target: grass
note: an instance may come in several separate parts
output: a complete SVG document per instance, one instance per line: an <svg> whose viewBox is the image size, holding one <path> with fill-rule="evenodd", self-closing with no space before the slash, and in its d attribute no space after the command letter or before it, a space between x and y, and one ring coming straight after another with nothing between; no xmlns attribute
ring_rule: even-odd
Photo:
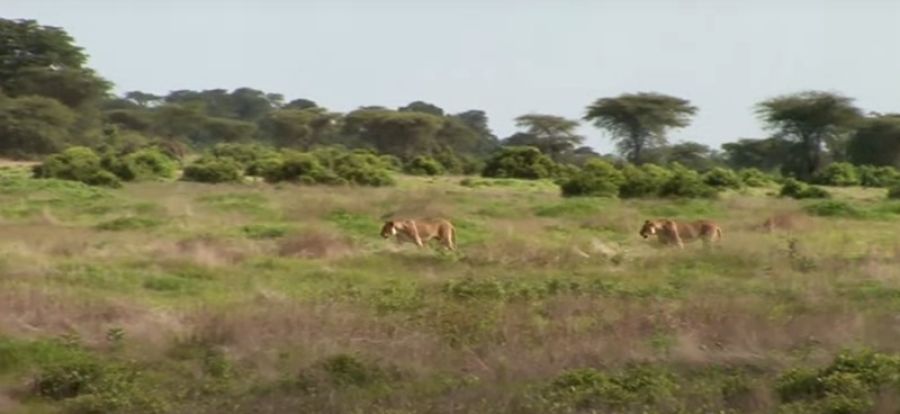
<svg viewBox="0 0 900 414"><path fill-rule="evenodd" d="M832 200L787 200L765 195L772 189L730 193L718 200L628 200L561 197L553 183L454 177L421 178L401 177L396 188L213 186L178 182L129 184L123 190L104 190L56 180L33 180L8 168L0 178L1 214L7 235L0 242L0 413L154 412L369 412L382 413L455 412L546 413L604 412L643 413L891 412L900 400L894 383L900 340L895 317L900 308L900 208L869 189L839 189ZM448 253L380 239L381 219L387 216L445 216L458 230L459 252ZM725 228L725 241L710 249L691 243L682 251L662 248L636 234L644 218L714 219ZM787 211L806 216L809 226L771 234L750 229L770 214Z"/></svg>

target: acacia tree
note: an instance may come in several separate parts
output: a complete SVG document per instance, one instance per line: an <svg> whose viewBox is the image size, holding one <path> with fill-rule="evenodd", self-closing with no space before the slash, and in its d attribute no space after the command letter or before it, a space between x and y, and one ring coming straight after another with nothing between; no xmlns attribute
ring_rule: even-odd
<svg viewBox="0 0 900 414"><path fill-rule="evenodd" d="M543 153L557 160L565 154L571 153L576 147L584 141L584 137L575 133L575 129L579 126L579 122L558 116L542 114L529 114L520 116L515 119L517 126L525 130L504 140L504 145L523 146L532 146L537 148Z"/></svg>
<svg viewBox="0 0 900 414"><path fill-rule="evenodd" d="M849 160L855 164L867 164L879 166L891 166L900 168L900 114L887 114L867 118L855 132L849 142L848 149Z"/></svg>
<svg viewBox="0 0 900 414"><path fill-rule="evenodd" d="M774 131L776 136L795 143L787 164L783 168L787 172L792 173L801 179L807 180L811 178L824 166L823 153L826 146L833 150L843 148L843 143L861 116L861 112L853 103L853 99L836 93L817 91L805 91L798 93L771 98L757 104L757 113L767 128Z"/></svg>
<svg viewBox="0 0 900 414"><path fill-rule="evenodd" d="M609 132L621 153L631 162L640 163L644 161L643 154L646 149L665 145L667 141L666 134L668 129L689 126L691 117L697 112L697 108L691 105L688 100L662 94L641 92L632 94L623 94L616 97L599 99L589 106L583 119L589 121L593 121L596 126Z"/></svg>

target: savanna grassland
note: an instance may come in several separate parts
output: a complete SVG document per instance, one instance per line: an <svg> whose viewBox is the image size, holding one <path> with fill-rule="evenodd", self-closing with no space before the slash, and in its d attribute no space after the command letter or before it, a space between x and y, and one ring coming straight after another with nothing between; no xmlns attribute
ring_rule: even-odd
<svg viewBox="0 0 900 414"><path fill-rule="evenodd" d="M9 166L0 182L0 214L4 236L0 242L0 413L164 412L169 413L428 413L657 412L661 413L894 412L900 403L900 357L900 312L900 203L885 201L884 189L833 189L835 200L799 201L774 197L775 188L726 193L716 200L623 200L604 198L562 198L556 185L542 181L399 177L397 187L371 188L253 184L210 185L182 182L130 184L115 191L68 181L31 179L20 167ZM457 225L459 252L447 253L381 239L377 233L384 216L446 216ZM724 225L724 242L709 250L692 243L683 251L663 249L637 235L644 218L713 219ZM752 228L772 213L793 213L794 228L769 234Z"/></svg>

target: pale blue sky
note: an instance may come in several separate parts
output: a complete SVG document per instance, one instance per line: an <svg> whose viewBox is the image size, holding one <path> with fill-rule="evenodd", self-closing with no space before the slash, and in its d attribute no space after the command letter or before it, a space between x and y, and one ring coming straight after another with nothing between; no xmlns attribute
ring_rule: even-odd
<svg viewBox="0 0 900 414"><path fill-rule="evenodd" d="M7 18L30 18L66 29L90 55L90 65L116 84L116 91L139 90L161 94L171 90L248 87L284 94L288 99L309 98L333 110L345 112L362 105L399 106L414 100L430 101L452 112L483 108L488 114L496 134L503 138L515 131L513 117L535 111L580 119L586 105L597 98L639 91L655 91L687 98L701 109L691 127L672 133L673 141L695 140L715 146L739 137L764 136L752 111L754 102L782 93L811 89L835 90L854 97L863 109L900 112L900 0L753 0L559 0L480 0L359 1L273 0L0 0L0 15ZM586 124L582 129L590 144L605 152L612 148L604 133Z"/></svg>

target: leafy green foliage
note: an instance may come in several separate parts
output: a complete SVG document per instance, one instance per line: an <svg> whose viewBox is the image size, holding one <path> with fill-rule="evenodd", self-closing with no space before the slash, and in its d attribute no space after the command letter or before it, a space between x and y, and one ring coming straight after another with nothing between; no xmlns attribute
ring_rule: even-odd
<svg viewBox="0 0 900 414"><path fill-rule="evenodd" d="M900 199L900 185L895 185L890 188L889 188L887 197L890 199Z"/></svg>
<svg viewBox="0 0 900 414"><path fill-rule="evenodd" d="M672 173L664 168L653 164L644 164L639 167L629 164L624 167L622 171L624 177L624 181L620 188L619 196L624 198L643 197L651 197L658 196L663 185L666 182L671 178Z"/></svg>
<svg viewBox="0 0 900 414"><path fill-rule="evenodd" d="M717 189L706 184L698 172L686 168L674 163L671 169L672 174L663 184L660 189L659 194L664 197L701 198L713 198L719 193Z"/></svg>
<svg viewBox="0 0 900 414"><path fill-rule="evenodd" d="M617 374L610 374L590 368L570 370L558 376L544 390L543 397L551 402L583 410L594 409L617 410L628 407L637 407L664 401L671 398L677 386L671 375L664 371L643 366L632 366Z"/></svg>
<svg viewBox="0 0 900 414"><path fill-rule="evenodd" d="M855 131L849 142L847 151L848 159L856 165L866 165L900 167L900 117L896 114L867 117Z"/></svg>
<svg viewBox="0 0 900 414"><path fill-rule="evenodd" d="M3 95L0 89L0 154L10 157L19 158L27 158L35 155L50 154L58 151L73 140L69 130L75 125L76 116L73 111L51 98L36 96L27 96L16 98L9 98Z"/></svg>
<svg viewBox="0 0 900 414"><path fill-rule="evenodd" d="M789 178L784 181L780 191L780 196L785 197L789 197L797 199L814 198L829 198L830 194L825 190L819 187L811 186L792 178Z"/></svg>
<svg viewBox="0 0 900 414"><path fill-rule="evenodd" d="M209 183L242 182L242 169L240 164L229 158L220 158L209 156L204 156L184 168L182 180Z"/></svg>
<svg viewBox="0 0 900 414"><path fill-rule="evenodd" d="M644 161L643 154L644 150L660 146L666 143L666 130L673 128L681 128L689 125L691 117L697 112L697 108L693 106L686 100L658 93L637 93L633 94L625 94L615 97L598 99L588 107L584 119L593 122L598 127L606 130L611 133L621 153L634 163L639 164Z"/></svg>
<svg viewBox="0 0 900 414"><path fill-rule="evenodd" d="M781 400L795 409L807 409L811 412L842 414L862 414L871 412L875 404L876 395L886 388L896 388L900 383L900 357L868 351L849 352L845 351L836 357L829 366L816 370L792 369L779 376L776 385L776 389Z"/></svg>
<svg viewBox="0 0 900 414"><path fill-rule="evenodd" d="M733 170L717 167L703 174L702 179L704 183L712 187L722 189L740 189L742 186L741 178Z"/></svg>
<svg viewBox="0 0 900 414"><path fill-rule="evenodd" d="M377 155L369 153L352 152L339 157L334 162L334 174L352 184L370 186L389 186L394 184L395 182L389 171L385 166L385 161Z"/></svg>
<svg viewBox="0 0 900 414"><path fill-rule="evenodd" d="M853 105L853 99L837 94L818 91L805 91L799 93L776 97L757 104L757 113L768 128L775 131L781 136L797 144L794 157L787 161L795 165L786 165L788 170L796 173L798 178L808 180L814 177L824 165L822 149L825 144L837 148L844 144L840 140L846 132L850 130L861 116L859 109Z"/></svg>
<svg viewBox="0 0 900 414"><path fill-rule="evenodd" d="M829 217L865 218L866 212L845 201L839 200L827 200L806 206L805 210L813 215Z"/></svg>
<svg viewBox="0 0 900 414"><path fill-rule="evenodd" d="M417 156L407 163L404 167L404 172L413 175L419 175L434 176L444 174L444 166L433 158L425 156Z"/></svg>
<svg viewBox="0 0 900 414"><path fill-rule="evenodd" d="M863 165L856 168L858 170L860 184L865 187L879 187L881 188L890 187L900 182L900 171L890 166L881 166L877 167L869 165Z"/></svg>
<svg viewBox="0 0 900 414"><path fill-rule="evenodd" d="M590 196L611 197L619 194L619 188L623 183L625 179L623 175L620 171L616 170L614 166L602 160L592 160L587 162L581 170L572 177L565 181L561 184L562 194L565 196Z"/></svg>
<svg viewBox="0 0 900 414"><path fill-rule="evenodd" d="M745 168L738 171L738 174L742 183L749 187L765 187L774 183L773 177L755 168Z"/></svg>
<svg viewBox="0 0 900 414"><path fill-rule="evenodd" d="M511 178L534 179L549 178L553 177L556 169L555 163L548 157L540 152L537 148L531 147L505 147L487 161L482 174L485 177L502 178Z"/></svg>
<svg viewBox="0 0 900 414"><path fill-rule="evenodd" d="M103 169L101 165L101 159L94 151L85 147L72 147L61 153L50 156L41 164L34 168L34 174L36 178L56 178L66 180L79 181L87 184L114 188L121 187L121 182L115 175Z"/></svg>
<svg viewBox="0 0 900 414"><path fill-rule="evenodd" d="M837 162L829 165L815 177L815 181L819 184L837 186L852 186L860 184L860 178L855 166L849 163L843 162Z"/></svg>
<svg viewBox="0 0 900 414"><path fill-rule="evenodd" d="M318 158L308 153L291 152L287 152L279 163L269 168L264 174L267 181L272 182L277 182L286 181L309 184L324 183L337 183L337 178L335 175L320 164Z"/></svg>

